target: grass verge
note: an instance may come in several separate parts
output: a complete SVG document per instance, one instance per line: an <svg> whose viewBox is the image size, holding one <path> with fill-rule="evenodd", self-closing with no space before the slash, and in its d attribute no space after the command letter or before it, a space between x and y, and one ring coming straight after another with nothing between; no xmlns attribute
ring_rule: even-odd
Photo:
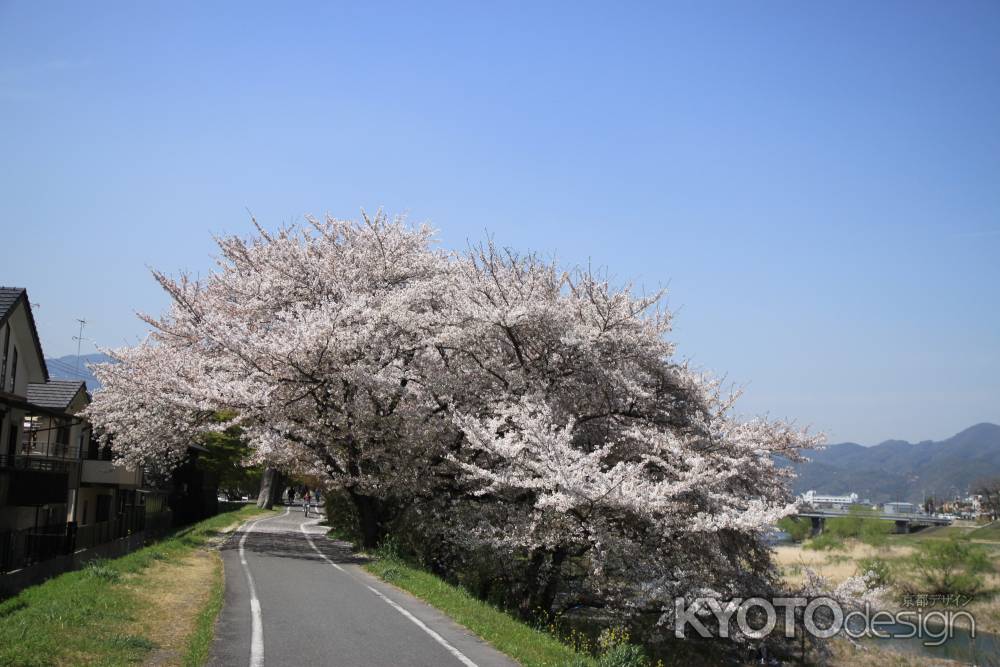
<svg viewBox="0 0 1000 667"><path fill-rule="evenodd" d="M500 610L472 596L461 588L450 584L427 572L416 568L399 559L381 558L365 564L365 569L376 576L406 591L441 611L501 651L526 667L549 667L569 665L589 665L594 663L590 657L579 653L547 633L536 629Z"/></svg>
<svg viewBox="0 0 1000 667"><path fill-rule="evenodd" d="M977 528L973 530L969 533L969 537L974 540L983 540L996 542L1000 542L1000 521L993 521L993 522Z"/></svg>
<svg viewBox="0 0 1000 667"><path fill-rule="evenodd" d="M0 603L0 665L22 667L87 664L104 666L133 664L140 661L157 647L146 630L151 623L171 623L169 618L150 618L141 602L140 592L158 568L150 566L181 562L205 546L224 529L262 512L253 506L221 514L175 532L163 540L114 560L94 561L83 569L63 574ZM214 618L207 608L190 610L197 615L196 633L191 637L184 664L189 656L195 658L207 650ZM213 585L208 607L220 598ZM197 636L207 631L207 638Z"/></svg>
<svg viewBox="0 0 1000 667"><path fill-rule="evenodd" d="M196 618L194 630L191 634L183 660L184 667L200 667L208 661L209 651L214 635L214 628L215 622L222 608L224 600L224 579L221 559L217 554L213 554L215 562L212 584L207 602Z"/></svg>

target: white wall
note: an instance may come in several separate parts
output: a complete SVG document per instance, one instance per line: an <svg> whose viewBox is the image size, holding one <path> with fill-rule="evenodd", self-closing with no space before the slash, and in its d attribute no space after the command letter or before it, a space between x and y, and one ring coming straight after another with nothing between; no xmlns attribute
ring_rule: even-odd
<svg viewBox="0 0 1000 667"><path fill-rule="evenodd" d="M0 385L3 391L11 391L9 380L13 372L13 360L15 346L18 352L16 380L12 393L22 397L26 395L28 384L34 382L44 382L43 359L39 358L33 338L29 321L23 303L19 303L9 317L3 328L10 327L11 334L6 373ZM0 331L0 346L6 340L6 331Z"/></svg>

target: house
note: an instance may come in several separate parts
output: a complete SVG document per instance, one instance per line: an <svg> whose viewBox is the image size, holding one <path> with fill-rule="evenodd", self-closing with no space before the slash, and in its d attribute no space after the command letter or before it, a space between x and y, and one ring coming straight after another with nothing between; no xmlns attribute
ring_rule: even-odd
<svg viewBox="0 0 1000 667"><path fill-rule="evenodd" d="M27 293L23 288L0 287L0 574L140 532L145 524L145 497L142 493L143 471L113 465L108 452L99 450L88 423L80 414L91 400L84 381L50 379Z"/></svg>
<svg viewBox="0 0 1000 667"><path fill-rule="evenodd" d="M79 473L79 451L87 436L83 422L61 407L51 407L45 399L55 395L76 394L78 389L49 378L32 312L24 288L0 288L0 451L0 531L43 530L65 524L71 514L74 490ZM33 404L32 399L42 398L42 404Z"/></svg>
<svg viewBox="0 0 1000 667"><path fill-rule="evenodd" d="M197 465L204 448L192 443L186 462L158 485L147 483L143 470L116 465L108 447L102 447L82 413L92 399L83 380L50 379L26 289L0 287L0 597L48 576L76 567L89 558L119 555L141 545L150 535L159 534L179 522L195 521L217 512L217 477Z"/></svg>
<svg viewBox="0 0 1000 667"><path fill-rule="evenodd" d="M113 463L110 450L100 447L96 438L91 437L90 424L75 417L91 401L84 382L77 380L51 380L44 385L28 385L28 402L37 407L41 407L71 415L80 422L79 436L68 448L77 463L76 476L71 478L66 522L76 548L86 548L139 531L143 528L145 511L141 489L143 485L142 469L118 466ZM44 442L26 419L21 453L27 453L30 442ZM57 435L55 445L47 443L40 447L33 445L42 452L64 453L66 447ZM49 426L47 430L51 441L56 428ZM42 426L44 431L47 424L40 418L35 418Z"/></svg>

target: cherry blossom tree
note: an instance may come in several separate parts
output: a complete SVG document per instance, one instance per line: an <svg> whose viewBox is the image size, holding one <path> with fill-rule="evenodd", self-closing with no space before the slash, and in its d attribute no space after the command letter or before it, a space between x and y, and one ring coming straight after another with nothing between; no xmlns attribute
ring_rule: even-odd
<svg viewBox="0 0 1000 667"><path fill-rule="evenodd" d="M271 234L258 227L257 238L220 238L218 268L204 281L154 274L173 302L164 317L141 316L153 328L150 340L134 348L111 352L117 362L94 368L105 388L95 396L89 415L109 437L119 455L130 462L172 465L199 431L239 424L254 453L252 461L324 479L350 494L362 519L366 545L373 546L378 537L379 501L401 488L416 488L427 482L424 449L436 445L440 427L454 428L434 415L440 409L408 384L426 354L447 262L444 255L430 248L431 231L380 215L356 223L329 219ZM230 422L214 423L208 418L219 410L235 415Z"/></svg>
<svg viewBox="0 0 1000 667"><path fill-rule="evenodd" d="M686 594L730 596L767 593L777 585L761 532L793 510L786 483L790 470L775 463L775 456L794 461L821 439L783 423L759 419L739 421L730 416L737 394L724 395L720 383L674 360L674 348L667 340L670 315L656 306L661 295L635 296L629 286L618 290L589 271L561 272L556 265L486 244L457 261L452 271L446 323L436 341L442 360L435 386L464 437L450 458L471 483L468 493L528 508L501 526L485 524L478 533L499 546L524 548L540 574L534 606L551 609L567 561L586 565L581 596L566 598L563 607L591 603L633 614L652 614L669 623L673 597Z"/></svg>
<svg viewBox="0 0 1000 667"><path fill-rule="evenodd" d="M95 367L103 386L87 412L126 462L170 466L179 460L191 439L208 429L240 425L253 453L250 461L321 478L351 499L367 546L375 545L393 517L423 515L408 525L456 545L524 556L531 607L599 606L623 616L670 625L674 596L763 596L777 587L776 574L761 533L792 510L787 485L790 469L775 464L776 456L794 461L821 439L779 421L734 418L735 395L724 392L719 382L678 360L669 336L671 316L659 305L662 294L638 295L631 286L618 287L589 269L567 271L534 255L520 255L488 243L458 254L435 249L431 231L380 214L355 222L327 219L248 238L222 238L217 269L203 280L154 274L173 301L166 315L142 317L153 329L147 342L112 353L118 363ZM227 422L210 419L221 410L234 416Z"/></svg>

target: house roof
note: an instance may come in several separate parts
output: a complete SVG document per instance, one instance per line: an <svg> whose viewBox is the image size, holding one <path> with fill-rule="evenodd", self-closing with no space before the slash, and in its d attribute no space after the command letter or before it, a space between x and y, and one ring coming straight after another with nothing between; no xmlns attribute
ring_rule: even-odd
<svg viewBox="0 0 1000 667"><path fill-rule="evenodd" d="M4 323L13 312L19 302L23 301L33 340L45 380L49 381L49 375L33 315L27 296L27 292L25 288L8 287L0 286L0 326Z"/></svg>
<svg viewBox="0 0 1000 667"><path fill-rule="evenodd" d="M18 300L26 291L24 288L16 288L0 287L0 321L6 320L7 316L13 309Z"/></svg>
<svg viewBox="0 0 1000 667"><path fill-rule="evenodd" d="M80 391L85 391L85 383L81 380L50 380L45 383L29 383L26 398L29 403L43 407L64 410L68 408Z"/></svg>

